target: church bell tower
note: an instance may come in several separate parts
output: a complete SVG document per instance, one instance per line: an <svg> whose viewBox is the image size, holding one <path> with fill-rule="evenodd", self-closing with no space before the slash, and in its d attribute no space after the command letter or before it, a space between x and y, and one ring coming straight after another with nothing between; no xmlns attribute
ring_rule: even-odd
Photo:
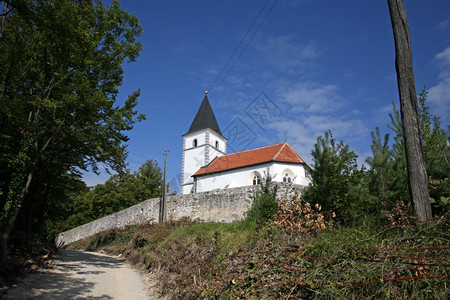
<svg viewBox="0 0 450 300"><path fill-rule="evenodd" d="M183 134L182 168L181 173L181 194L196 193L194 179L191 176L202 167L207 165L215 158L226 154L227 139L222 134L207 96L207 91L205 91L205 95L196 115L187 133Z"/></svg>

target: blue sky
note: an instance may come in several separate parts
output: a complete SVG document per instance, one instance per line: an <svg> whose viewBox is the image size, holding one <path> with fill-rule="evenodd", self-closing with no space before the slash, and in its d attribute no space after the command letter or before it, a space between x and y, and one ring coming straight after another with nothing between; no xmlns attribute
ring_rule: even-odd
<svg viewBox="0 0 450 300"><path fill-rule="evenodd" d="M204 96L205 88L209 91L208 96L223 134L229 139L229 153L287 141L307 163L312 164L311 152L318 136L330 129L337 140L344 140L358 155L361 164L370 153L371 133L378 125L383 133L391 132L387 128L393 100L399 105L395 66L394 43L387 2L379 0L341 1L330 0L228 1L150 1L122 0L122 8L138 16L144 31L142 36L143 50L136 62L124 66L124 81L120 91L119 104L134 90L141 88L138 111L147 115L147 120L137 124L130 133L128 167L133 172L148 159L155 159L162 168L164 148L168 149L168 179L173 187L181 171L182 135L187 131ZM405 0L410 27L416 84L418 91L424 84L429 92L428 102L432 113L441 117L443 128L450 124L450 0L416 1ZM83 177L89 186L101 183L110 176L103 171L99 177L89 173Z"/></svg>

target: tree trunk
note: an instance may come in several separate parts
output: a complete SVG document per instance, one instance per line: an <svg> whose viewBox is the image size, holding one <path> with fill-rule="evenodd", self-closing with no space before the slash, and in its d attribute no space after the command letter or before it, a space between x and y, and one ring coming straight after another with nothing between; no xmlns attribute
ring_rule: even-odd
<svg viewBox="0 0 450 300"><path fill-rule="evenodd" d="M389 9L394 36L396 57L396 68L400 101L402 124L408 174L408 182L410 195L414 205L414 209L416 214L420 220L427 220L432 218L431 205L429 201L428 179L425 164L420 127L420 122L418 105L414 77L411 45L409 31L409 25L403 0L388 0Z"/></svg>
<svg viewBox="0 0 450 300"><path fill-rule="evenodd" d="M37 189L36 184L33 184L30 189L28 193L28 195L34 195L34 197L28 197L25 204L22 209L26 211L22 211L22 215L25 219L26 224L25 225L25 248L27 252L27 253L31 253L32 249L32 244L33 228L32 230L33 222L33 216L34 202L37 201L33 198L37 196L36 189Z"/></svg>
<svg viewBox="0 0 450 300"><path fill-rule="evenodd" d="M43 232L45 224L47 211L48 211L48 201L49 187L49 183L47 180L43 185L44 190L42 194L42 199L41 204L42 202L41 210L39 214L38 225L38 235L39 239L42 239Z"/></svg>
<svg viewBox="0 0 450 300"><path fill-rule="evenodd" d="M16 207L14 212L9 219L8 223L7 224L0 243L0 254L1 252L0 260L1 258L0 264L5 265L6 265L7 253L7 241L15 222L18 215L24 199L28 193L29 187L31 182L33 178L34 168L32 168L28 175L26 183L21 193L17 202Z"/></svg>

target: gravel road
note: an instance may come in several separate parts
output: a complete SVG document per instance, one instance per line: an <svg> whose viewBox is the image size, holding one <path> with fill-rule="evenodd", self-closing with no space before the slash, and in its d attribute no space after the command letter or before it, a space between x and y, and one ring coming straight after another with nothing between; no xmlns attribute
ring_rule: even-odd
<svg viewBox="0 0 450 300"><path fill-rule="evenodd" d="M139 275L139 273L123 262L113 257L97 253L61 249L58 254L58 259L55 264L54 268L42 271L38 273L29 275L15 287L9 290L3 297L3 299L125 299L129 300L136 299L155 299L159 298L157 294L150 294L151 288L151 284Z"/></svg>

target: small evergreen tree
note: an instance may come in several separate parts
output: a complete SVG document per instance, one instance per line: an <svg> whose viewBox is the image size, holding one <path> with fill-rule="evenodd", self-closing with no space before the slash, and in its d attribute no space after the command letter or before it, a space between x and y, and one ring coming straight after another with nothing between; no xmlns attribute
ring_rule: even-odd
<svg viewBox="0 0 450 300"><path fill-rule="evenodd" d="M319 136L312 152L313 160L313 167L311 171L312 183L304 192L303 197L306 201L312 204L318 203L323 207L324 211L335 212L337 220L343 223L349 223L355 220L360 213L367 208L367 204L370 199L366 198L367 194L364 182L364 169L359 170L356 162L357 156L343 141L336 142L332 135L331 131L326 131L323 137Z"/></svg>
<svg viewBox="0 0 450 300"><path fill-rule="evenodd" d="M389 144L389 133L384 136L383 143L381 140L381 136L378 126L375 132L371 132L372 138L372 143L371 147L373 156L366 159L366 161L370 167L367 174L369 192L373 199L374 203L376 203L377 211L386 210L391 210L399 200L406 200L410 198L407 191L406 172L406 162L404 156L404 152L395 150L402 149L401 147L390 149ZM395 148L399 144L394 144Z"/></svg>
<svg viewBox="0 0 450 300"><path fill-rule="evenodd" d="M398 111L394 101L392 101L394 113L393 114L389 114L392 124L388 125L389 128L394 131L394 143L392 147L392 153L393 163L392 168L395 175L395 180L391 180L393 181L392 191L396 192L396 196L394 194L395 202L399 201L410 202L410 196L408 191L407 170L405 149L403 137L402 123L401 122L400 112ZM392 207L394 207L396 203L392 203Z"/></svg>
<svg viewBox="0 0 450 300"><path fill-rule="evenodd" d="M450 152L450 128L449 126L447 132L440 127L440 118L429 113L429 108L426 103L428 93L423 86L421 93L418 94L418 98L421 120L421 126L426 164L427 171L429 182L430 199L432 202L434 209L434 213L445 213L446 203L448 203L450 195L450 183L448 174L450 174L450 166L449 162Z"/></svg>
<svg viewBox="0 0 450 300"><path fill-rule="evenodd" d="M256 193L253 198L253 202L251 207L249 211L247 212L246 221L254 223L259 227L265 225L268 221L272 219L274 215L278 212L279 208L276 199L277 189L277 185L272 183L272 179L269 173L261 182L260 189Z"/></svg>
<svg viewBox="0 0 450 300"><path fill-rule="evenodd" d="M398 201L402 201L406 203L410 202L408 190L406 162L402 125L400 115L394 101L393 104L393 112L390 116L391 122L388 126L394 133L394 142L389 149L389 135L386 135L383 142L381 142L381 136L378 128L372 134L372 156L366 160L370 167L368 177L368 184L371 195L377 203L379 203L382 209L389 210L393 209ZM430 114L429 109L426 103L427 97L427 93L424 86L418 96L418 102L420 110L420 123L427 171L429 182L430 197L434 207L434 212L439 214L445 211L445 206L450 194L450 182L448 178L450 171L449 159L450 153L450 149L449 145L450 133L440 128L439 118Z"/></svg>

